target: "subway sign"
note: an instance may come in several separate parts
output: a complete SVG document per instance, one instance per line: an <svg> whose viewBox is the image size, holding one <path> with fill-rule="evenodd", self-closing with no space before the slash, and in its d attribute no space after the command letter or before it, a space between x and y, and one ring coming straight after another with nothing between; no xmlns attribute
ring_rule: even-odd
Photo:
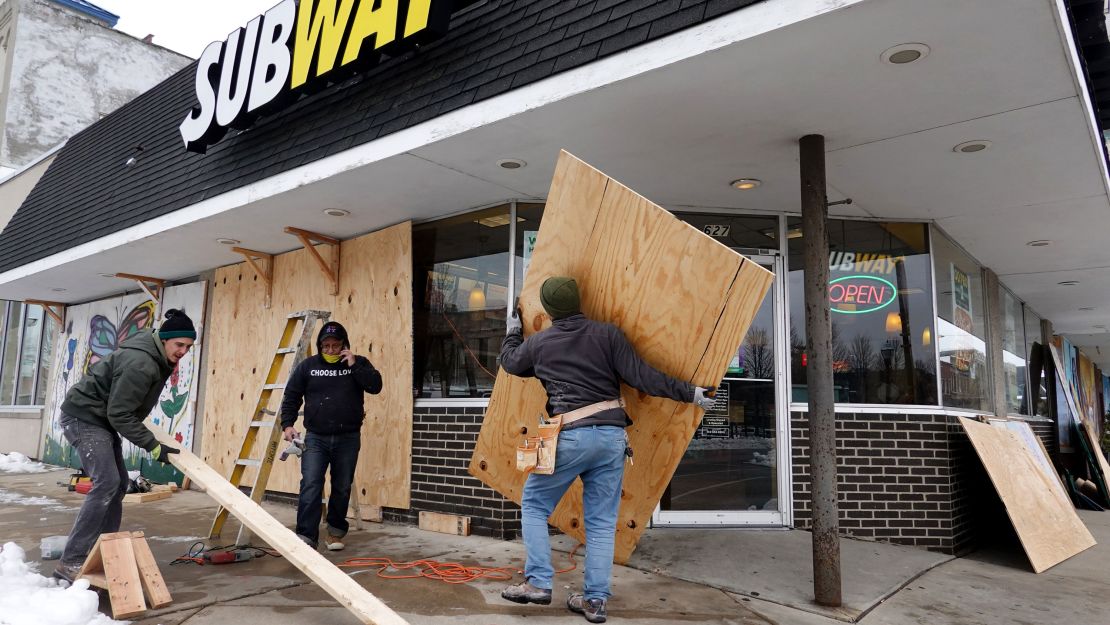
<svg viewBox="0 0 1110 625"><path fill-rule="evenodd" d="M850 314L861 314L873 312L883 309L895 301L897 290L894 284L883 278L871 275L851 275L831 280L829 284L828 295L830 303L830 310L835 313Z"/></svg>
<svg viewBox="0 0 1110 625"><path fill-rule="evenodd" d="M195 84L197 102L180 126L181 136L188 151L201 153L222 138L228 128L246 129L260 116L272 113L289 104L303 93L315 90L377 64L383 54L396 55L413 45L431 41L446 33L450 17L453 0L284 0L229 35L226 40L209 43L198 61Z"/></svg>

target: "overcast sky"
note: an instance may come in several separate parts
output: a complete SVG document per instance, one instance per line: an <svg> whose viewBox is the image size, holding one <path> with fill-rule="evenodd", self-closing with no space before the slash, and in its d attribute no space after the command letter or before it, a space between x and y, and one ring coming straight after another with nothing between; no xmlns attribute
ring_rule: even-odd
<svg viewBox="0 0 1110 625"><path fill-rule="evenodd" d="M198 57L206 46L213 41L222 40L234 29L246 25L249 20L277 4L279 0L91 0L94 4L120 16L117 29L139 38L154 34L154 43L194 58Z"/></svg>

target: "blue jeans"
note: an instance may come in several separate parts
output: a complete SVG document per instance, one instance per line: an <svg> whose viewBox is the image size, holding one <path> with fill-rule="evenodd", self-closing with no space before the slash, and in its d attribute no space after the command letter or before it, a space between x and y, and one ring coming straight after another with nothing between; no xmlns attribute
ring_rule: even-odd
<svg viewBox="0 0 1110 625"><path fill-rule="evenodd" d="M130 481L122 454L121 439L115 432L62 413L60 419L64 437L75 449L83 469L92 478L92 486L80 508L62 555L61 564L68 566L81 566L100 534L118 532L121 524L123 507L122 503Z"/></svg>
<svg viewBox="0 0 1110 625"><path fill-rule="evenodd" d="M530 474L525 484L522 500L522 528L526 553L525 576L534 587L551 590L554 571L552 563L547 520L575 478L581 477L583 484L583 509L586 537L586 550L583 594L588 599L607 599L611 596L610 585L617 517L619 509L626 443L624 429L616 426L588 426L560 432L554 473L550 475Z"/></svg>
<svg viewBox="0 0 1110 625"><path fill-rule="evenodd" d="M322 497L325 481L325 474L330 464L331 470L331 490L328 502L326 523L330 534L337 537L345 536L350 527L346 518L356 466L361 444L361 435L358 431L349 433L325 435L308 432L305 437L305 449L301 458L301 470L302 476L298 501L296 533L308 540L314 545L318 542L321 517Z"/></svg>

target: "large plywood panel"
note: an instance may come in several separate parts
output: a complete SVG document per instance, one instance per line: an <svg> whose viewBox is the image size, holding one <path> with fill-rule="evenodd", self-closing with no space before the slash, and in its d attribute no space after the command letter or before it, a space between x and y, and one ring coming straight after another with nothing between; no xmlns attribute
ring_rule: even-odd
<svg viewBox="0 0 1110 625"><path fill-rule="evenodd" d="M1017 435L1007 429L991 426L964 418L959 418L960 424L968 435L1006 509L1034 571L1039 573L1094 545L1095 540L1076 513L1069 499L1037 465L1037 460Z"/></svg>
<svg viewBox="0 0 1110 625"><path fill-rule="evenodd" d="M564 151L559 161L521 298L526 335L550 325L538 301L539 284L550 275L574 275L579 281L586 315L619 326L646 361L670 375L702 385L717 385L771 283L774 276ZM703 413L691 404L647 396L627 387L621 389L634 424L628 431L637 462L626 468L617 532L615 560L627 561L681 458ZM525 475L515 470L514 450L524 429L535 426L536 415L543 412L546 396L538 381L516 378L501 372L497 379L469 471L510 499L520 502ZM551 523L568 534L584 541L580 482L575 483L552 515Z"/></svg>
<svg viewBox="0 0 1110 625"><path fill-rule="evenodd" d="M246 263L220 268L214 281L210 331L214 348L210 355L205 410L205 461L223 475L229 475L287 314L310 308L331 310L333 319L345 324L355 352L367 356L382 373L384 388L380 395L364 397L367 417L362 433L362 450L356 474L356 488L361 505L408 508L410 492L412 409L412 355L411 224L405 223L341 243L340 293L329 295L329 284L305 249L275 256L272 308L263 308L264 288ZM267 489L293 493L299 491L299 461L276 462ZM280 404L280 394L275 393L272 408ZM253 472L247 472L247 483L253 482Z"/></svg>

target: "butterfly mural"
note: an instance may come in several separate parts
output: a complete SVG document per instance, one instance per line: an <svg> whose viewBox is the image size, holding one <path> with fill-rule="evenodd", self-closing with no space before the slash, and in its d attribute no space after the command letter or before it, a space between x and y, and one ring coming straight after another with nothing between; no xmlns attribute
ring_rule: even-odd
<svg viewBox="0 0 1110 625"><path fill-rule="evenodd" d="M141 331L152 327L155 316L155 303L150 299L133 308L121 321L118 328L106 317L102 315L94 315L89 321L88 348L82 373L87 373L90 367L106 357L117 349L122 342Z"/></svg>

